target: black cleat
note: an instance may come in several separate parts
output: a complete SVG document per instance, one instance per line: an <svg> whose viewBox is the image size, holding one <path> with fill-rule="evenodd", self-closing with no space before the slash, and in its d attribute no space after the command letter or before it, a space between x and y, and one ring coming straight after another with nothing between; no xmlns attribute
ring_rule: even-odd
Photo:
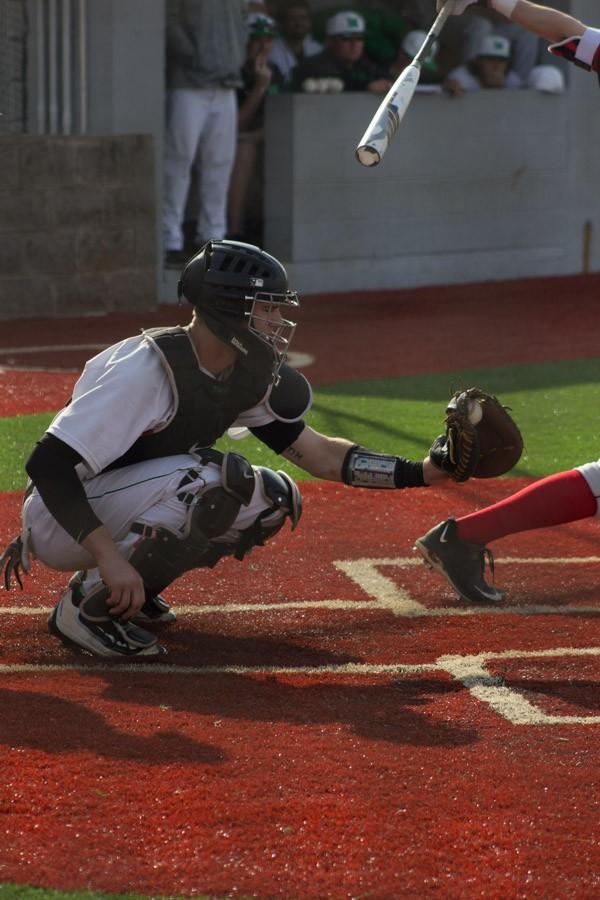
<svg viewBox="0 0 600 900"><path fill-rule="evenodd" d="M177 617L175 613L161 595L148 596L138 613L134 616L132 621L145 625L151 624L158 625L165 625L175 622Z"/></svg>
<svg viewBox="0 0 600 900"><path fill-rule="evenodd" d="M460 597L472 603L499 603L505 599L505 592L485 582L484 573L486 559L489 564L493 577L494 571L493 555L490 550L483 545L463 541L458 538L455 519L451 518L440 523L415 542L415 548L429 565L444 576Z"/></svg>

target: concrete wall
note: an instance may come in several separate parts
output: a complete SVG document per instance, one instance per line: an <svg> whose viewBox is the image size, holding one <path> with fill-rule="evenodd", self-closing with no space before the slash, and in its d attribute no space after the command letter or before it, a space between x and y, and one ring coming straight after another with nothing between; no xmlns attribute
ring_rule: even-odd
<svg viewBox="0 0 600 900"><path fill-rule="evenodd" d="M156 271L155 234L156 226L153 141L147 136L74 137L7 135L0 138L0 320L44 316L69 316L154 307L156 298Z"/></svg>
<svg viewBox="0 0 600 900"><path fill-rule="evenodd" d="M594 77L576 70L568 94L548 96L531 91L479 92L461 98L417 94L381 165L367 170L357 163L353 151L377 105L377 99L360 93L335 96L295 95L270 98L267 120L266 248L288 262L294 281L305 292L410 286L581 272L584 224L589 221L593 229L590 269L600 270L599 211L600 162L597 154L598 86Z"/></svg>
<svg viewBox="0 0 600 900"><path fill-rule="evenodd" d="M165 0L88 0L88 46L87 50L88 72L88 134L145 134L151 136L153 142L154 164L153 187L157 212L152 248L155 254L157 278L148 302L154 302L159 295L162 284L161 271L162 247L159 210L162 200L162 167L165 120Z"/></svg>

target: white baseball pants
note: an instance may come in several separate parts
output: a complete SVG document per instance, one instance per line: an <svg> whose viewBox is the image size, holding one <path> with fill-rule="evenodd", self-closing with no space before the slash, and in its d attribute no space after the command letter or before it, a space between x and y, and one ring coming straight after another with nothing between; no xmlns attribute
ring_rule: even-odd
<svg viewBox="0 0 600 900"><path fill-rule="evenodd" d="M193 493L199 488L221 484L221 469L215 462L202 465L192 456L184 454L151 460L99 475L84 484L88 499L95 513L109 531L126 559L139 536L129 530L135 521L152 526L165 526L175 532L185 524L190 508L176 496L179 492ZM50 568L60 571L74 571L82 569L94 569L95 562L88 552L65 531L49 513L35 489L26 500L23 509L23 534L27 539L31 554ZM263 493L261 478L257 476L253 496L248 506L242 506L232 528L216 540L230 544L236 543L240 532L251 525L260 513L274 505ZM286 512L277 511L265 519L265 523L272 524L283 519ZM181 487L182 478L192 473L197 477Z"/></svg>
<svg viewBox="0 0 600 900"><path fill-rule="evenodd" d="M229 182L235 154L237 129L237 99L234 89L216 87L209 89L174 89L168 95L164 169L163 241L165 251L183 249L184 239L182 228L193 165L198 164L198 214L196 239L198 243L211 239L223 239L227 230L226 211Z"/></svg>

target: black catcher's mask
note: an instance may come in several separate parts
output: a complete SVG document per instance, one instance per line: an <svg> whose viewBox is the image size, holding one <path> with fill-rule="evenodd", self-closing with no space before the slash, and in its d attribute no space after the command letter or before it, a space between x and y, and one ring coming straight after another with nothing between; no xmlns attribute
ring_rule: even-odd
<svg viewBox="0 0 600 900"><path fill-rule="evenodd" d="M284 319L284 307L298 307L299 303L297 293L288 289L288 280L285 268L277 259L256 246L236 241L208 241L185 265L178 286L178 298L184 298L196 308L207 325L215 335L236 349L250 369L260 373L271 372L275 382L286 355L297 323Z"/></svg>

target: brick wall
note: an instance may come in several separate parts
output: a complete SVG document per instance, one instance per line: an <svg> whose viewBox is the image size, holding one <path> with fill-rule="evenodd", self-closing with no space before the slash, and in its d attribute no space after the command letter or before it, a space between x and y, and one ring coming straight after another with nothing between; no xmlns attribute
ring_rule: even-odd
<svg viewBox="0 0 600 900"><path fill-rule="evenodd" d="M156 214L153 143L151 136L125 135L95 137L0 135L0 320L42 316L60 317L152 308L157 303Z"/></svg>

